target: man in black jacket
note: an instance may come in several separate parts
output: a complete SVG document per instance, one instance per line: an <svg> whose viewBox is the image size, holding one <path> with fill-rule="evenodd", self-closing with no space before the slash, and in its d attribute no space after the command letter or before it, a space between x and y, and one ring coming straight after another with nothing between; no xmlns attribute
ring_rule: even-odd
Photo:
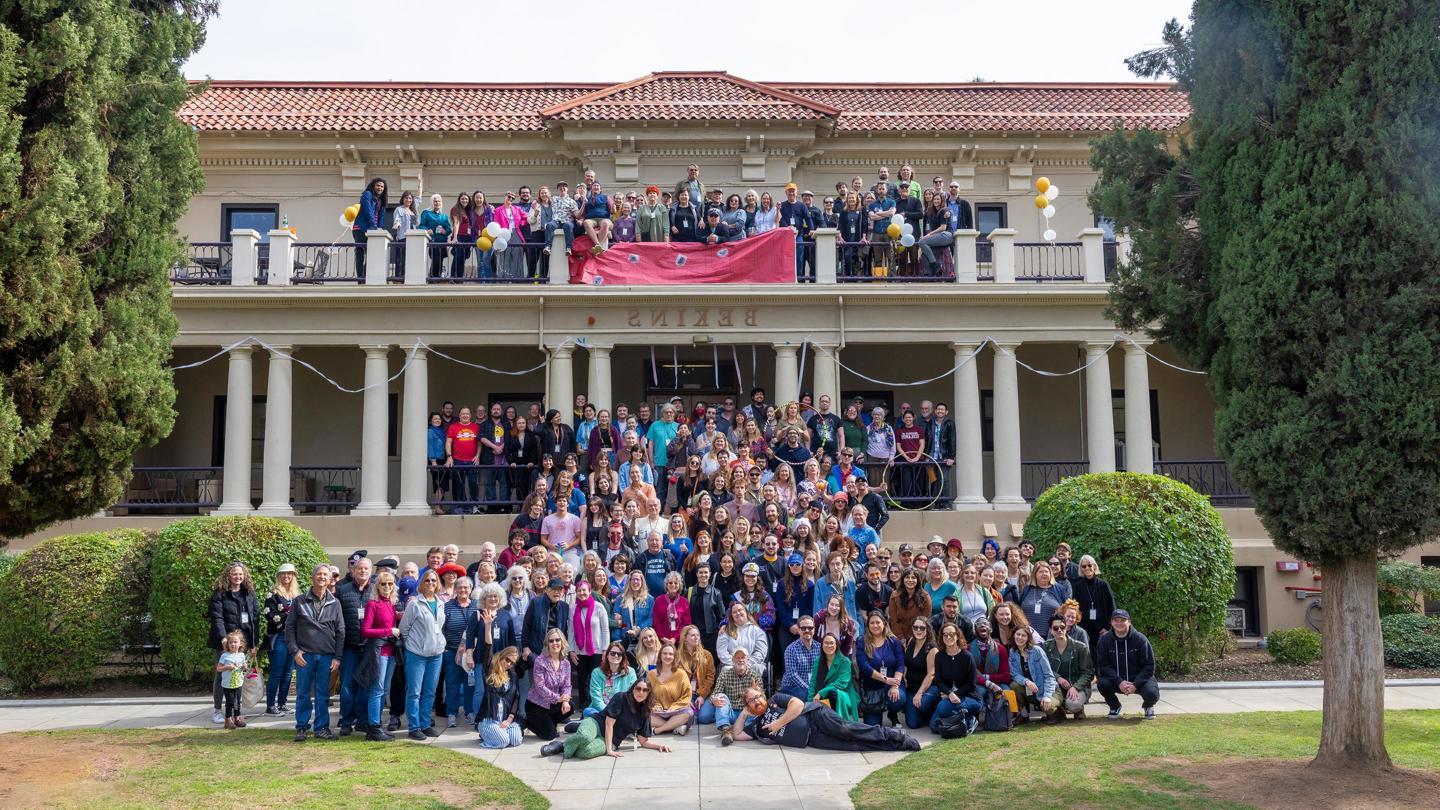
<svg viewBox="0 0 1440 810"><path fill-rule="evenodd" d="M732 241L743 238L743 234L737 231L734 226L721 220L721 211L717 208L710 208L706 213L705 219L697 232L696 241L708 245L715 245Z"/></svg>
<svg viewBox="0 0 1440 810"><path fill-rule="evenodd" d="M955 423L950 417L947 403L941 402L934 406L932 414L925 420L926 450L939 466L940 480L935 483L939 488L936 508L947 508L953 499L954 495L950 488L956 453Z"/></svg>
<svg viewBox="0 0 1440 810"><path fill-rule="evenodd" d="M866 523L877 532L881 531L890 518L889 512L882 497L870 488L868 480L860 476L856 481L856 504L864 506L867 512Z"/></svg>
<svg viewBox="0 0 1440 810"><path fill-rule="evenodd" d="M311 725L311 716L315 714L314 735L317 739L332 740L337 739L329 727L329 676L338 669L345 638L345 625L340 602L330 593L331 577L329 565L321 564L312 570L312 588L296 598L287 617L285 632L287 647L292 654L296 668L296 742L304 742Z"/></svg>
<svg viewBox="0 0 1440 810"><path fill-rule="evenodd" d="M1117 694L1137 694L1141 696L1145 719L1155 719L1154 703L1158 702L1159 692L1158 682L1155 676L1155 660L1152 646L1144 635L1132 627L1128 611L1116 608L1111 615L1111 631L1102 634L1098 642L1096 655L1098 679L1098 688L1110 709L1108 717L1117 720L1121 715L1121 703Z"/></svg>
<svg viewBox="0 0 1440 810"><path fill-rule="evenodd" d="M718 655L717 650L718 631L725 618L725 606L723 598L718 589L714 587L711 568L707 561L699 561L695 568L696 584L687 590L686 596L690 606L692 623L696 625L701 634L702 646L714 656Z"/></svg>
<svg viewBox="0 0 1440 810"><path fill-rule="evenodd" d="M340 582L336 589L336 598L340 601L345 625L345 636L340 666L339 736L349 736L356 725L363 727L366 710L365 690L355 683L354 675L365 649L365 640L362 635L365 605L371 598L370 586L373 566L363 549L350 555L350 574Z"/></svg>

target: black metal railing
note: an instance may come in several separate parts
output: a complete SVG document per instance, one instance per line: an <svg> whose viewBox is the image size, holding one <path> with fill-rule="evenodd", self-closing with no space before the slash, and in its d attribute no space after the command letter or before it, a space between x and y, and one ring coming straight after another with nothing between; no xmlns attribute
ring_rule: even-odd
<svg viewBox="0 0 1440 810"><path fill-rule="evenodd" d="M361 283L363 268L358 264L361 244L353 243L304 243L298 242L292 245L293 274L292 279L295 284ZM366 251L365 260L385 261L386 256L370 257Z"/></svg>
<svg viewBox="0 0 1440 810"><path fill-rule="evenodd" d="M1045 490L1059 483L1065 478L1089 472L1089 463L1085 461L1022 461L1021 467L1022 477L1022 496L1028 501L1033 501Z"/></svg>
<svg viewBox="0 0 1440 810"><path fill-rule="evenodd" d="M131 480L127 484L120 501L112 507L118 513L169 513L196 514L203 510L218 507L221 498L223 469L219 467L133 467Z"/></svg>
<svg viewBox="0 0 1440 810"><path fill-rule="evenodd" d="M231 242L195 242L189 244L184 257L173 265L170 272L171 283L189 285L227 285L231 283L233 256L233 246Z"/></svg>
<svg viewBox="0 0 1440 810"><path fill-rule="evenodd" d="M428 465L429 503L445 513L458 514L477 512L515 512L534 487L536 470L528 468L516 468L505 464L479 465L456 464L452 466Z"/></svg>
<svg viewBox="0 0 1440 810"><path fill-rule="evenodd" d="M1198 492L1208 496L1216 506L1245 506L1251 504L1250 495L1231 478L1226 460L1176 460L1172 461L1158 461L1154 463L1155 472L1186 484Z"/></svg>
<svg viewBox="0 0 1440 810"><path fill-rule="evenodd" d="M1118 250L1116 241L1111 240L1103 242L1103 261L1105 278L1107 282L1112 281L1114 272L1118 259Z"/></svg>
<svg viewBox="0 0 1440 810"><path fill-rule="evenodd" d="M837 242L836 257L836 280L841 283L878 282L882 283L933 282L954 281L953 247L949 246L933 249L939 264L934 274L928 271L918 246L897 250L898 245L885 240L870 242Z"/></svg>
<svg viewBox="0 0 1440 810"><path fill-rule="evenodd" d="M299 510L321 513L346 514L359 503L359 466L320 465L316 466L291 466L291 506Z"/></svg>
<svg viewBox="0 0 1440 810"><path fill-rule="evenodd" d="M543 254L544 244L513 245L503 254L478 250L473 243L461 242L432 243L427 244L427 260L426 277L429 284L530 284L548 281L548 255Z"/></svg>
<svg viewBox="0 0 1440 810"><path fill-rule="evenodd" d="M1048 281L1052 280L1081 281L1085 278L1081 242L1018 242L1014 244L1015 266L1016 281Z"/></svg>

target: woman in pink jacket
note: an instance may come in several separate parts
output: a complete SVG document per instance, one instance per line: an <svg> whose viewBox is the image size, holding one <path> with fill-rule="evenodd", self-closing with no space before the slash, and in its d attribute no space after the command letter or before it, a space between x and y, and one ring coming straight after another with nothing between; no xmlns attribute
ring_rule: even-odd
<svg viewBox="0 0 1440 810"><path fill-rule="evenodd" d="M502 227L510 230L507 247L504 251L495 251L495 274L497 279L524 279L526 275L525 244L524 235L528 228L528 215L522 207L516 205L514 192L506 191L504 204L496 208L494 221Z"/></svg>

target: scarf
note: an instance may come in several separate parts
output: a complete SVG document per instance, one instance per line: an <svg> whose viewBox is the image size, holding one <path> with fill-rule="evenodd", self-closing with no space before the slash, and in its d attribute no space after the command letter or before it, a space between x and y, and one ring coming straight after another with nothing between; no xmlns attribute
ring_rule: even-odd
<svg viewBox="0 0 1440 810"><path fill-rule="evenodd" d="M577 651L588 656L593 648L590 623L595 611L595 600L593 596L588 600L582 601L577 599L575 603L575 615L572 624L575 635Z"/></svg>

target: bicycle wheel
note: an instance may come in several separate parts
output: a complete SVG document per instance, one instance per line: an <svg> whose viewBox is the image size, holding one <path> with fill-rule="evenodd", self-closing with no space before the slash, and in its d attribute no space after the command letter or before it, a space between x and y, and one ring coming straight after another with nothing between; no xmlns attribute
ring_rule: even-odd
<svg viewBox="0 0 1440 810"><path fill-rule="evenodd" d="M1306 620L1310 627L1318 632L1323 632L1323 611L1321 599L1317 598L1306 608Z"/></svg>

